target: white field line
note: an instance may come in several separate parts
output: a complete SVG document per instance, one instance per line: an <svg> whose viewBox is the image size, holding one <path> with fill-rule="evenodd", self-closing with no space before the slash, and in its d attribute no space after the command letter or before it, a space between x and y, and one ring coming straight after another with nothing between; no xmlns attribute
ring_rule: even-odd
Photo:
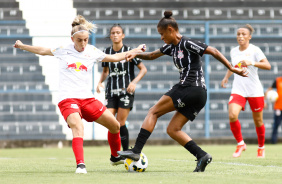
<svg viewBox="0 0 282 184"><path fill-rule="evenodd" d="M263 165L259 165L247 164L243 163L229 162L217 162L213 161L210 163L214 164L218 164L229 165L242 166L257 167L268 167L277 168L281 168L282 170L282 166L266 165L267 166ZM192 162L190 161L184 160L180 160L166 159L162 159L162 160L174 162Z"/></svg>

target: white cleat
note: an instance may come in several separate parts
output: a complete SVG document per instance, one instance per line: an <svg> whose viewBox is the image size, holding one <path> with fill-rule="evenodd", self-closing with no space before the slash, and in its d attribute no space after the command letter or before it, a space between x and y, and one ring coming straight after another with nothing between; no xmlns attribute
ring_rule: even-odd
<svg viewBox="0 0 282 184"><path fill-rule="evenodd" d="M75 172L77 174L86 174L87 173L86 169L85 164L81 164L83 163L79 164L78 163L77 168Z"/></svg>

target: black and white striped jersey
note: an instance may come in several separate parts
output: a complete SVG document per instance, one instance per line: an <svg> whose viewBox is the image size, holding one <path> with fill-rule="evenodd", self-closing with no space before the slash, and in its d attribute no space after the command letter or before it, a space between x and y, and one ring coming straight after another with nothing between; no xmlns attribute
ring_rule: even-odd
<svg viewBox="0 0 282 184"><path fill-rule="evenodd" d="M182 85L195 86L201 86L206 89L205 80L203 74L202 64L201 57L204 53L208 45L205 44L199 41L193 40L189 38L183 36L180 41L177 45L169 44L170 45L166 44L162 47L161 46L160 50L162 53L173 57L173 61L175 65L178 69L180 74L180 82L178 82Z"/></svg>
<svg viewBox="0 0 282 184"><path fill-rule="evenodd" d="M139 64L142 60L138 59L139 58L135 58L130 62L126 62L125 60L118 62L102 62L102 67L108 67L109 69L109 73L106 88L106 95L112 95L110 96L116 95L125 94L128 86L131 81L134 80L135 76L134 70L134 66ZM112 46L105 49L103 53L110 54L114 54L131 50L131 48L125 45L123 45L123 47L118 51L114 51Z"/></svg>

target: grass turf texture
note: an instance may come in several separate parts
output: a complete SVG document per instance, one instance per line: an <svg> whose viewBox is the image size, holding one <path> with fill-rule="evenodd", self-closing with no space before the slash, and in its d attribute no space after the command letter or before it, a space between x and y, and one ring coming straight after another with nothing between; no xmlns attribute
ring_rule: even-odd
<svg viewBox="0 0 282 184"><path fill-rule="evenodd" d="M76 166L73 153L71 148L65 148L61 149L53 148L37 148L15 149L4 149L0 150L0 183L7 184L15 183L32 184L45 184L50 183L54 184L61 183L73 184L78 183L84 184L89 183L99 183L123 184L132 183L136 184L140 183L145 184L152 183L156 184L187 183L200 183L219 184L224 183L233 184L254 183L258 184L261 183L282 184L282 157L281 159L282 148L281 144L276 145L266 145L266 158L262 159L256 158L257 145L247 145L247 150L242 153L241 157L237 158L232 158L232 153L235 151L236 145L202 145L201 147L212 155L213 159L212 163L208 165L204 173L192 173L196 165L195 158L190 154L181 146L145 146L143 151L147 156L149 161L149 165L145 173L129 173L125 170L124 165L115 166L111 166L109 162L110 154L110 150L108 146L90 147L84 147L85 160L88 173L85 175L75 173Z"/></svg>

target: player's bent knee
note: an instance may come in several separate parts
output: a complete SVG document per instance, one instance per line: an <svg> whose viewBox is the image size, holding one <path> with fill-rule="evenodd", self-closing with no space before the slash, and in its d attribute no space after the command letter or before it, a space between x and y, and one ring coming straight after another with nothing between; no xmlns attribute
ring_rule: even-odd
<svg viewBox="0 0 282 184"><path fill-rule="evenodd" d="M167 127L167 131L166 129L168 135L171 137L175 137L174 136L177 132L177 130L173 127Z"/></svg>
<svg viewBox="0 0 282 184"><path fill-rule="evenodd" d="M109 131L113 134L119 133L120 129L120 124L118 123L116 123L112 125L109 129Z"/></svg>
<svg viewBox="0 0 282 184"><path fill-rule="evenodd" d="M234 122L237 121L238 117L236 114L230 113L229 114L229 118L230 122Z"/></svg>

